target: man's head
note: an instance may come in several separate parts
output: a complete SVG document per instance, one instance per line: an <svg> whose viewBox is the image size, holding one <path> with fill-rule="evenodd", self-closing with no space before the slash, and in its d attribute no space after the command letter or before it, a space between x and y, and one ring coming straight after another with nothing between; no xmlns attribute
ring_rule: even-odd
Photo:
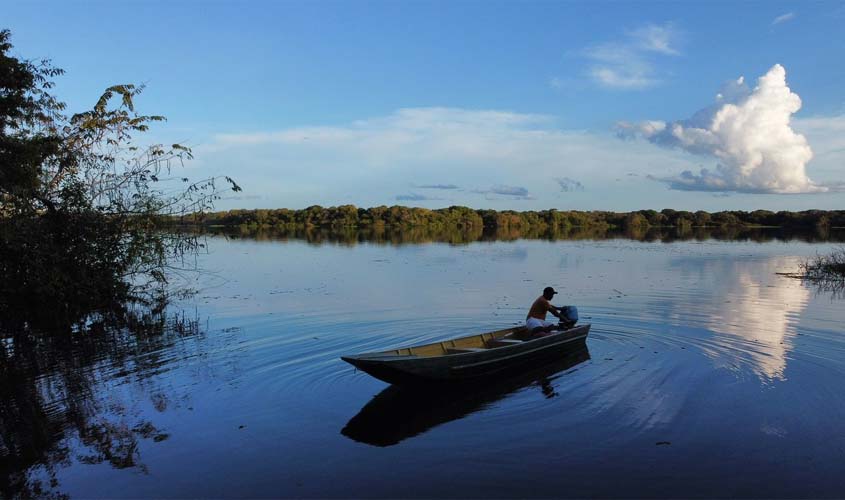
<svg viewBox="0 0 845 500"><path fill-rule="evenodd" d="M556 293L557 295L557 292L551 287L546 287L543 291L543 297L547 300L551 300Z"/></svg>

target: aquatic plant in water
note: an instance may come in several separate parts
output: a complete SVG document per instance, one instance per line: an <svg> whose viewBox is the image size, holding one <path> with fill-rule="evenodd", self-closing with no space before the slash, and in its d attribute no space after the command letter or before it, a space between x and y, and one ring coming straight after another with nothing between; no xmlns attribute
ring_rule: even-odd
<svg viewBox="0 0 845 500"><path fill-rule="evenodd" d="M798 277L813 284L821 291L830 291L837 295L842 295L845 290L845 247L836 250L830 254L826 255L818 255L804 262L800 266L801 270Z"/></svg>

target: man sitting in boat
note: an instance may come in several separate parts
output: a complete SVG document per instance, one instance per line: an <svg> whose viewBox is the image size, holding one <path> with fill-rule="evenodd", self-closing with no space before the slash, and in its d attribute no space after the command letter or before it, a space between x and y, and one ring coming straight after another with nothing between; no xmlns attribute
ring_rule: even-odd
<svg viewBox="0 0 845 500"><path fill-rule="evenodd" d="M550 301L557 292L551 287L546 287L543 291L543 295L537 298L531 306L526 319L526 327L532 336L543 336L558 328L558 324L546 321L546 315L548 311L553 315L561 320L561 322L566 323L568 319L563 316L563 309L552 305Z"/></svg>

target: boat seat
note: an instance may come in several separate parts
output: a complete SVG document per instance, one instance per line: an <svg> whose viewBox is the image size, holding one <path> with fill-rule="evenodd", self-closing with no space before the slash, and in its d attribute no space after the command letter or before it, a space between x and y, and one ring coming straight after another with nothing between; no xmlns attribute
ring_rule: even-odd
<svg viewBox="0 0 845 500"><path fill-rule="evenodd" d="M488 341L487 345L491 347L503 347L511 345L520 344L524 342L522 340L512 339L506 339L502 338L500 339L496 339Z"/></svg>
<svg viewBox="0 0 845 500"><path fill-rule="evenodd" d="M466 353L486 351L488 349L484 348L467 347L465 348L448 348L447 351L450 354L455 354Z"/></svg>

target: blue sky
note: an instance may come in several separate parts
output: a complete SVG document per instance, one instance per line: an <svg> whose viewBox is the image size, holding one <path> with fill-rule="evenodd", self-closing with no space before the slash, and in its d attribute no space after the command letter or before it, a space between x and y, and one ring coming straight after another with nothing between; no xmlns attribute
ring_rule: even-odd
<svg viewBox="0 0 845 500"><path fill-rule="evenodd" d="M244 187L243 195L218 202L218 208L295 207L351 203L361 206L400 204L434 207L456 204L503 209L767 209L844 208L845 164L845 2L351 2L13 2L5 4L2 25L12 30L16 53L29 58L49 57L66 71L55 92L75 111L91 106L104 88L115 83L147 83L147 89L137 104L142 112L167 115L169 121L149 134L148 141L181 142L193 146L197 158L186 168L190 177L229 174Z"/></svg>

